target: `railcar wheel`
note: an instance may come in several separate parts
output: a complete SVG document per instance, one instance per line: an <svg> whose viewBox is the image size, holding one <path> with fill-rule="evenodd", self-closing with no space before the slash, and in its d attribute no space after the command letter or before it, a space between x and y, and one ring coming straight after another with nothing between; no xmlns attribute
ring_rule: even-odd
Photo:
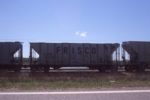
<svg viewBox="0 0 150 100"><path fill-rule="evenodd" d="M53 69L56 70L62 68L59 66L54 66Z"/></svg>
<svg viewBox="0 0 150 100"><path fill-rule="evenodd" d="M145 69L144 66L140 65L142 66L137 66L137 70L136 68L137 72L141 73L144 72Z"/></svg>
<svg viewBox="0 0 150 100"><path fill-rule="evenodd" d="M30 69L32 73L36 72L36 68L33 66L31 66Z"/></svg>
<svg viewBox="0 0 150 100"><path fill-rule="evenodd" d="M105 70L105 67L100 67L98 68L99 72L105 72L106 68Z"/></svg>
<svg viewBox="0 0 150 100"><path fill-rule="evenodd" d="M21 71L21 67L20 66L16 66L14 70L14 72L20 72Z"/></svg>
<svg viewBox="0 0 150 100"><path fill-rule="evenodd" d="M49 72L50 67L46 66L44 66L44 72L47 73Z"/></svg>
<svg viewBox="0 0 150 100"><path fill-rule="evenodd" d="M119 72L118 71L118 70L117 66L112 66L111 71L113 73Z"/></svg>
<svg viewBox="0 0 150 100"><path fill-rule="evenodd" d="M132 72L134 70L130 67L132 66L125 66L125 71L128 72Z"/></svg>

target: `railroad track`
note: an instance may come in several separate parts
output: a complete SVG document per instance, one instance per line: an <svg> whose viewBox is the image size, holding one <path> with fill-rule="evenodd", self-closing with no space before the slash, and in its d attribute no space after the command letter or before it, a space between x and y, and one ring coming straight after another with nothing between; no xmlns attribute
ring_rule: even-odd
<svg viewBox="0 0 150 100"><path fill-rule="evenodd" d="M90 70L89 68L83 67L62 67L62 68L55 70L52 68L50 68L49 73L54 72L59 72L57 73L62 72L95 72L98 73L96 72L100 73L102 73L98 71L100 70ZM21 73L25 73L26 72L31 73L30 67L26 67L28 66L24 67L23 67L20 72ZM125 69L124 68L120 68L119 67L118 72L125 72ZM14 71L1 70L1 72L13 72L16 73ZM150 72L150 69L145 69L145 72ZM35 71L38 72L43 72L44 74L44 71L40 70ZM106 70L105 73L111 72L110 71L110 70Z"/></svg>

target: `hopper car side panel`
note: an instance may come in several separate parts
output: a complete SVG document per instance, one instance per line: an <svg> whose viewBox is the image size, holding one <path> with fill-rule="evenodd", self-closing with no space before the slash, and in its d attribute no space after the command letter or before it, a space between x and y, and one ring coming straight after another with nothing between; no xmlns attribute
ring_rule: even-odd
<svg viewBox="0 0 150 100"><path fill-rule="evenodd" d="M69 65L70 65L70 44L66 43L63 43L62 46L62 59L61 57L62 61L62 65L66 66Z"/></svg>
<svg viewBox="0 0 150 100"><path fill-rule="evenodd" d="M150 67L150 51L149 53L150 49L150 42L141 42L133 41L129 41L127 42L123 42L122 46L124 50L125 50L129 53L130 57L130 61L127 63L125 63L126 67L127 72L128 70L132 70L136 69L138 71L142 71L146 68Z"/></svg>
<svg viewBox="0 0 150 100"><path fill-rule="evenodd" d="M89 44L83 44L82 48L83 46L83 65L90 65L90 59L91 55L90 57L91 53L91 45Z"/></svg>
<svg viewBox="0 0 150 100"><path fill-rule="evenodd" d="M90 45L90 63L91 67L97 66L99 62L101 62L100 58L99 60L98 57L98 52L99 54L98 50L99 52L98 48L98 44L94 44Z"/></svg>
<svg viewBox="0 0 150 100"><path fill-rule="evenodd" d="M61 66L62 64L62 52L63 54L62 49L62 45L60 43L56 43L58 44L55 44L55 62L57 66Z"/></svg>
<svg viewBox="0 0 150 100"><path fill-rule="evenodd" d="M78 44L74 43L72 44L71 45L71 50L70 59L70 63L71 67L72 65L77 66L82 66L83 64L83 49L82 44Z"/></svg>
<svg viewBox="0 0 150 100"><path fill-rule="evenodd" d="M112 53L117 49L118 45L114 44L98 44L80 43L31 43L31 48L38 52L39 56L38 62L39 66L41 65L45 66L56 67L70 66L68 67L77 66L84 66L96 68L103 66L107 66L107 65L111 66L113 64L112 61ZM31 56L31 61L32 59L32 54ZM32 63L33 65L35 64L33 63Z"/></svg>
<svg viewBox="0 0 150 100"><path fill-rule="evenodd" d="M47 61L49 65L55 65L55 51L54 47L55 49L55 44L51 43L53 44L47 44L47 52L48 54L46 56L46 63Z"/></svg>
<svg viewBox="0 0 150 100"><path fill-rule="evenodd" d="M11 69L11 70L13 69L17 71L19 71L22 65L22 44L19 42L0 42L0 68L3 69ZM15 53L18 52L18 56L15 56Z"/></svg>

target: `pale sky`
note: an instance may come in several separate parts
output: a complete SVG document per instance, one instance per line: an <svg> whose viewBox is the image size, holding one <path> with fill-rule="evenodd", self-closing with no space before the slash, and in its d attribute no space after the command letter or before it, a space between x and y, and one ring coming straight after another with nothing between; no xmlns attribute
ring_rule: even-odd
<svg viewBox="0 0 150 100"><path fill-rule="evenodd" d="M29 54L29 42L64 42L97 43L104 43L117 42L121 43L123 41L150 41L150 0L0 0L0 41L19 41L23 42L24 48L24 55L26 58Z"/></svg>

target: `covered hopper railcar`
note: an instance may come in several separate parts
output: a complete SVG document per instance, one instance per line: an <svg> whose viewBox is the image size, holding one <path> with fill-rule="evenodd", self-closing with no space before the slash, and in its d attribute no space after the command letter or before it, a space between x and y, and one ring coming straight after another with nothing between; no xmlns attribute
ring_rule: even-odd
<svg viewBox="0 0 150 100"><path fill-rule="evenodd" d="M144 71L146 68L150 68L150 42L134 41L126 41L128 42L123 42L122 45L123 49L129 54L129 58L125 57L126 56L123 52L123 59L126 71L131 71L138 70L136 71L140 72Z"/></svg>
<svg viewBox="0 0 150 100"><path fill-rule="evenodd" d="M107 69L111 69L113 71L117 71L117 58L119 50L116 49L119 47L119 44L115 43L116 44L100 44L82 43L30 43L30 63L31 71L35 71L38 69L42 69L46 72L48 72L50 68L51 67L55 69L62 67L69 67L76 66L74 67L80 66L84 66L88 67L92 69L97 69L101 71L104 71L107 67ZM113 54L117 54L114 56L116 57L113 61ZM35 57L36 52L38 55L38 57Z"/></svg>
<svg viewBox="0 0 150 100"><path fill-rule="evenodd" d="M9 70L20 71L22 64L22 44L19 42L0 42L0 69L5 69Z"/></svg>

